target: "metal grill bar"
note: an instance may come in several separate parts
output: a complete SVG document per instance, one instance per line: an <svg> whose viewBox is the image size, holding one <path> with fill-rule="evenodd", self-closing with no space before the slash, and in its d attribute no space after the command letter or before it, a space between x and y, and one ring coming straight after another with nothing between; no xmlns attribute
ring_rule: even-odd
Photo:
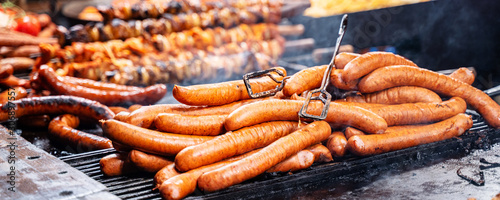
<svg viewBox="0 0 500 200"><path fill-rule="evenodd" d="M377 171L390 170L399 167L418 165L419 163L428 164L430 161L441 158L449 158L458 154L462 154L466 153L466 148L473 148L475 143L481 135L487 135L492 143L500 141L500 130L496 130L489 127L481 116L473 111L467 109L467 114L472 115L474 124L472 128L458 139L454 138L447 140L418 146L396 151L363 158L352 156L348 156L343 159L333 163L314 164L310 168L291 175L285 174L267 174L260 176L241 184L236 185L224 190L212 193L204 194L198 190L186 199L199 198L209 199L232 198L261 198L285 190L296 187L302 187L309 184L318 184L327 181L344 181L349 179L349 177L363 177L368 172L379 169ZM102 174L99 168L99 161L101 157L117 152L113 149L106 149L85 153L61 157L61 159L76 168L98 181L107 186L109 191L114 194L123 199L161 199L159 192L151 190L154 188L153 174L143 173L129 176L107 177Z"/></svg>

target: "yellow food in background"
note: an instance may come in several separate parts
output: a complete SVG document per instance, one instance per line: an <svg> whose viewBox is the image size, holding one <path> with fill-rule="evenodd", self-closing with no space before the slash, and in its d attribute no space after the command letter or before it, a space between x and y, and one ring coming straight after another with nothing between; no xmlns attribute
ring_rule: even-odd
<svg viewBox="0 0 500 200"><path fill-rule="evenodd" d="M383 8L403 5L429 1L430 0L310 0L311 7L305 10L304 15L314 17L322 17L332 15L337 15L339 14L356 12Z"/></svg>

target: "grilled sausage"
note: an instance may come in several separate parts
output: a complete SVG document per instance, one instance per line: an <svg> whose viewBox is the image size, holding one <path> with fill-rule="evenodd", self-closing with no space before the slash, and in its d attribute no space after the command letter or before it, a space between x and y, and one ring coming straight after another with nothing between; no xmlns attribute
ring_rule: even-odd
<svg viewBox="0 0 500 200"><path fill-rule="evenodd" d="M9 88L4 91L0 93L0 105L6 104L8 101L12 101L27 97L27 90L22 87L12 87L14 88Z"/></svg>
<svg viewBox="0 0 500 200"><path fill-rule="evenodd" d="M350 102L368 103L385 104L392 104L415 103L420 102L437 103L442 102L441 97L434 92L428 89L420 87L408 86L397 87L391 88L377 92L355 96L349 96L345 98L345 101Z"/></svg>
<svg viewBox="0 0 500 200"><path fill-rule="evenodd" d="M151 104L156 102L162 98L166 94L167 90L165 85L161 84L153 85L140 90L129 91L112 91L102 90L84 87L65 82L64 79L56 75L52 68L45 65L40 67L38 71L39 75L43 81L49 85L52 90L60 94L79 96L93 100L95 100L107 105L128 104L126 103L135 104L137 103L142 104Z"/></svg>
<svg viewBox="0 0 500 200"><path fill-rule="evenodd" d="M304 102L295 100L277 100L273 99L253 103L240 107L233 112L226 118L225 125L227 131L240 129L239 128L270 121L287 120L299 120L298 114ZM331 102L329 108L327 117L325 121L336 124L350 125L370 133L383 133L387 127L386 121L376 114L366 109L360 107L339 103ZM321 113L324 105L319 102L310 101L307 113L317 115Z"/></svg>
<svg viewBox="0 0 500 200"><path fill-rule="evenodd" d="M239 155L252 150L263 147L288 134L297 129L298 122L288 122L278 121L259 124L253 126L247 127L215 137L214 139L195 146L189 147L178 153L175 159L176 168L181 171L186 171L219 161L236 155Z"/></svg>
<svg viewBox="0 0 500 200"><path fill-rule="evenodd" d="M360 92L367 93L378 91L388 88L406 85L422 87L427 88L443 95L462 98L482 115L490 126L497 128L500 128L500 106L490 97L485 93L463 82L435 72L426 69L403 66L391 66L378 69L374 71L361 80L358 85Z"/></svg>
<svg viewBox="0 0 500 200"><path fill-rule="evenodd" d="M214 191L226 188L232 185L237 184L254 177L262 173L294 154L307 147L327 139L331 132L329 124L323 121L316 121L292 133L277 140L258 152L250 156L231 164L225 166L216 170L205 173L198 178L198 188L203 191Z"/></svg>
<svg viewBox="0 0 500 200"><path fill-rule="evenodd" d="M335 59L335 69L344 69L346 65L354 59L360 56L360 54L347 52L342 52L338 54Z"/></svg>
<svg viewBox="0 0 500 200"><path fill-rule="evenodd" d="M357 90L358 79L352 81L346 82L342 79L342 75L343 71L342 69L337 69L333 70L330 76L330 83L337 88L344 90Z"/></svg>
<svg viewBox="0 0 500 200"><path fill-rule="evenodd" d="M213 138L209 136L193 136L165 133L147 129L139 127L112 119L108 120L102 121L102 128L105 135L112 140L131 147L138 150L159 155L170 156L174 155L186 147L191 146L205 142Z"/></svg>
<svg viewBox="0 0 500 200"><path fill-rule="evenodd" d="M165 181L161 183L159 190L161 194L164 199L180 199L186 196L195 191L198 179L203 173L211 171L235 162L251 155L257 152L258 150L253 151L249 152L242 155L238 156L215 163L197 168L178 175L172 177Z"/></svg>
<svg viewBox="0 0 500 200"><path fill-rule="evenodd" d="M155 119L154 124L158 130L172 133L192 135L215 136L225 132L224 127L224 122L227 115L215 115L193 116L189 116L170 113L163 113L158 115Z"/></svg>
<svg viewBox="0 0 500 200"><path fill-rule="evenodd" d="M463 82L467 84L472 85L475 79L475 75L474 72L465 67L461 67L449 75L448 76L452 78L454 78Z"/></svg>
<svg viewBox="0 0 500 200"><path fill-rule="evenodd" d="M307 150L302 150L291 156L274 166L267 170L266 172L272 173L273 172L286 172L290 171L292 172L308 168L314 163L315 157L315 156L311 151Z"/></svg>
<svg viewBox="0 0 500 200"><path fill-rule="evenodd" d="M353 81L362 77L368 74L378 68L394 65L405 65L417 67L417 65L411 61L401 56L388 52L371 52L362 55L354 59L346 65L342 74L342 79L346 82Z"/></svg>
<svg viewBox="0 0 500 200"><path fill-rule="evenodd" d="M65 114L54 118L50 123L48 129L50 134L55 137L59 140L65 143L68 142L75 147L81 147L87 150L94 150L111 148L113 147L111 142L109 139L77 130L76 129L79 125L80 121L78 117L69 114Z"/></svg>
<svg viewBox="0 0 500 200"><path fill-rule="evenodd" d="M353 136L356 135L365 135L365 133L355 128L351 127L347 127L344 132L345 138L348 139Z"/></svg>
<svg viewBox="0 0 500 200"><path fill-rule="evenodd" d="M25 98L11 102L2 106L0 109L0 121L5 121L12 117L18 118L23 116L32 115L55 114L64 114L64 113L87 117L97 120L113 118L113 112L107 107L95 101L93 101L79 97L69 96L49 96L45 97L39 97ZM15 115L9 116L9 112L13 113Z"/></svg>
<svg viewBox="0 0 500 200"><path fill-rule="evenodd" d="M470 116L461 113L455 116L437 123L426 125L397 126L388 128L385 134L369 135L356 135L349 138L347 147L350 152L356 155L364 156L383 153L402 149L423 144L425 144L448 139L459 136L472 127L473 122Z"/></svg>
<svg viewBox="0 0 500 200"><path fill-rule="evenodd" d="M29 57L33 54L39 54L40 52L40 48L36 45L27 45L23 46L20 46L14 49L5 55L8 57L25 57L29 59L28 57ZM31 58L30 60L32 66L34 63L34 62ZM2 62L4 62L3 60Z"/></svg>
<svg viewBox="0 0 500 200"><path fill-rule="evenodd" d="M158 189L162 184L164 182L172 177L179 175L180 173L176 170L174 162L164 167L157 172L154 177L155 188L152 190Z"/></svg>
<svg viewBox="0 0 500 200"><path fill-rule="evenodd" d="M10 76L4 79L0 79L0 85L3 85L7 87L14 87L18 86L26 88L30 88L30 81L28 80L18 78L13 75L10 75Z"/></svg>
<svg viewBox="0 0 500 200"><path fill-rule="evenodd" d="M332 155L331 154L328 148L321 144L316 144L305 149L310 151L314 154L315 160L314 158L314 162L329 162L333 161Z"/></svg>
<svg viewBox="0 0 500 200"><path fill-rule="evenodd" d="M367 108L381 117L386 121L388 126L400 125L419 124L423 123L439 121L452 117L459 113L464 113L467 107L467 105L463 99L459 97L453 97L446 101L439 103L414 103L391 105L381 107Z"/></svg>
<svg viewBox="0 0 500 200"><path fill-rule="evenodd" d="M136 150L131 150L128 155L128 159L139 169L146 172L156 173L157 172L163 168L170 164L174 164L172 160L165 157L149 154Z"/></svg>
<svg viewBox="0 0 500 200"><path fill-rule="evenodd" d="M132 112L127 116L122 116L120 121L123 121L140 127L149 128L153 123L155 118L161 113L172 113L186 115L194 116L209 115L222 115L230 113L239 107L243 105L258 101L261 101L261 99L250 99L248 100L243 100L220 106L207 107L203 106L189 106L181 104L164 104L160 105L144 106Z"/></svg>
<svg viewBox="0 0 500 200"><path fill-rule="evenodd" d="M183 87L178 85L174 86L172 93L175 99L183 104L200 106L205 105L213 106L222 105L245 99L249 99L250 97L242 80L232 81L213 84L206 84ZM273 89L280 84L267 77L251 80L250 83L253 93L257 93ZM286 76L286 72L284 68L279 67L275 68L285 75L282 77L278 76L274 73L270 73L278 80L282 80Z"/></svg>
<svg viewBox="0 0 500 200"><path fill-rule="evenodd" d="M116 114L117 114L121 112L128 112L130 111L126 108L117 106L110 106L108 107L115 115L116 118Z"/></svg>
<svg viewBox="0 0 500 200"><path fill-rule="evenodd" d="M300 94L305 91L315 89L320 87L325 71L328 67L326 64L321 66L317 66L304 69L296 73L290 77L287 81L283 89L284 96L290 96L294 94ZM335 68L339 69L343 69L345 65L358 56L360 54L346 53L339 53L335 58Z"/></svg>
<svg viewBox="0 0 500 200"><path fill-rule="evenodd" d="M346 151L347 140L343 132L333 132L329 137L326 143L326 147L328 148L331 153L333 157L342 157L345 155Z"/></svg>
<svg viewBox="0 0 500 200"><path fill-rule="evenodd" d="M110 91L130 91L130 92L135 91L144 90L143 89L139 87L122 85L111 83L106 83L92 80L88 79L74 77L66 76L60 76L64 81L64 82L82 86L85 87L94 89Z"/></svg>
<svg viewBox="0 0 500 200"><path fill-rule="evenodd" d="M6 79L12 75L13 75L14 70L12 66L13 65L0 65L0 80Z"/></svg>
<svg viewBox="0 0 500 200"><path fill-rule="evenodd" d="M136 171L136 169L134 165L128 160L128 154L126 153L114 153L116 154L111 154L101 158L100 163L99 161L100 168L104 175L109 176L117 176L131 173Z"/></svg>
<svg viewBox="0 0 500 200"><path fill-rule="evenodd" d="M33 129L39 129L46 130L46 128L48 128L50 121L51 123L51 118L47 115L35 115L33 116L26 116L19 118L18 122L17 122L19 127Z"/></svg>

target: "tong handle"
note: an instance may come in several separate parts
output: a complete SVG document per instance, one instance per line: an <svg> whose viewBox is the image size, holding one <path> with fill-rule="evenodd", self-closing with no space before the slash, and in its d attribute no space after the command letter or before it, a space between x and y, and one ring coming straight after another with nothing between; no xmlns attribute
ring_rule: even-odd
<svg viewBox="0 0 500 200"><path fill-rule="evenodd" d="M349 15L345 14L342 19L339 30L339 35L337 39L336 44L333 55L328 67L325 71L320 88L314 90L308 94L304 103L300 111L299 112L299 116L303 118L308 118L318 120L322 120L326 119L328 112L332 96L325 90L330 81L330 75L333 68L335 64L335 58L337 54L342 40L344 36L347 25L348 16ZM310 104L310 100L321 100L322 104L324 105L321 113L319 116L315 115L307 114L307 110ZM311 97L315 93L320 93L319 97Z"/></svg>

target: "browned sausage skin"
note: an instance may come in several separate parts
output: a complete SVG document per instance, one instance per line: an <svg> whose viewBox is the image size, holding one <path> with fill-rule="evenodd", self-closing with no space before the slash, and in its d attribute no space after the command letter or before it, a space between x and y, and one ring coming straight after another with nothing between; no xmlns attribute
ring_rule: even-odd
<svg viewBox="0 0 500 200"><path fill-rule="evenodd" d="M395 66L384 67L374 71L362 79L358 85L360 92L367 93L374 92L393 87L407 85L427 88L443 95L454 97L461 97L470 105L475 109L483 116L490 126L497 128L500 128L500 106L490 97L485 93L459 80L425 69L399 65Z"/></svg>
<svg viewBox="0 0 500 200"><path fill-rule="evenodd" d="M213 140L205 142L201 144L184 149L175 157L176 168L181 171L187 171L205 165L212 163L259 148L263 147L292 132L298 128L298 122L275 121L277 122L269 122L247 127L215 137Z"/></svg>
<svg viewBox="0 0 500 200"><path fill-rule="evenodd" d="M253 103L240 107L233 112L226 118L225 125L226 130L236 130L243 127L270 121L289 120L299 120L298 114L304 103L304 101L292 100L277 100L273 99ZM325 121L337 124L350 125L358 128L370 133L383 133L387 127L386 121L376 114L366 109L356 106L348 105L341 103L331 102L329 108L328 114ZM322 112L323 106L320 102L315 102L311 101L307 113L318 115Z"/></svg>
<svg viewBox="0 0 500 200"><path fill-rule="evenodd" d="M178 85L174 86L172 94L181 103L189 105L201 106L205 105L214 106L222 105L250 98L250 97L242 80L233 81L211 84L206 84L183 87ZM269 77L262 77L262 78L250 80L250 84L254 93L257 93L273 89L280 84L274 81ZM281 80L286 76L286 72L284 68L280 67L275 68L284 74L283 78L271 72L276 79Z"/></svg>
<svg viewBox="0 0 500 200"><path fill-rule="evenodd" d="M225 166L216 170L205 173L198 178L198 187L204 191L214 191L226 188L232 185L237 184L254 177L264 172L290 156L307 147L320 142L328 138L331 133L330 125L323 121L316 121L288 135L281 138L254 154L241 160Z"/></svg>
<svg viewBox="0 0 500 200"><path fill-rule="evenodd" d="M101 102L106 105L131 104L145 104L145 105L154 103L163 98L167 91L166 86L162 84L153 85L140 90L129 91L103 90L85 87L65 82L64 79L56 75L52 68L51 68L43 64L38 71L40 78L54 91L60 94L79 96Z"/></svg>
<svg viewBox="0 0 500 200"><path fill-rule="evenodd" d="M410 66L417 67L417 65L411 61L401 56L388 52L369 52L358 57L354 59L346 65L342 74L342 79L346 82L350 82L360 78L379 68L387 66L396 65L406 65Z"/></svg>
<svg viewBox="0 0 500 200"><path fill-rule="evenodd" d="M18 118L22 116L31 115L56 114L64 114L64 113L87 117L97 120L113 118L114 114L109 108L97 102L79 97L69 96L49 96L45 97L39 97L25 98L18 100L9 102L8 104L3 105L0 109L0 121L5 121L9 119L9 111L15 111L14 117Z"/></svg>
<svg viewBox="0 0 500 200"><path fill-rule="evenodd" d="M458 136L462 134L471 127L473 123L471 117L462 113L455 116L437 123L426 125L397 126L388 128L385 134L367 135L356 135L349 138L347 147L350 152L356 155L363 156L378 154L386 152L398 150L414 146L443 140Z"/></svg>
<svg viewBox="0 0 500 200"><path fill-rule="evenodd" d="M154 154L168 156L176 155L180 151L186 147L196 145L212 139L214 137L208 136L196 136L184 135L160 132L139 127L126 123L111 119L109 120L102 121L102 128L105 135L112 140L124 145L132 147L135 149Z"/></svg>
<svg viewBox="0 0 500 200"><path fill-rule="evenodd" d="M49 133L60 141L64 142L68 142L75 147L82 147L87 150L92 150L112 148L113 147L111 142L109 139L74 129L78 127L80 122L78 117L69 114L65 114L60 116L56 117L50 122L49 127Z"/></svg>
<svg viewBox="0 0 500 200"><path fill-rule="evenodd" d="M191 116L169 113L163 113L158 115L155 119L154 124L158 130L173 133L183 134L190 135L194 135L215 136L225 132L224 126L224 122L227 115L215 115L195 116Z"/></svg>

